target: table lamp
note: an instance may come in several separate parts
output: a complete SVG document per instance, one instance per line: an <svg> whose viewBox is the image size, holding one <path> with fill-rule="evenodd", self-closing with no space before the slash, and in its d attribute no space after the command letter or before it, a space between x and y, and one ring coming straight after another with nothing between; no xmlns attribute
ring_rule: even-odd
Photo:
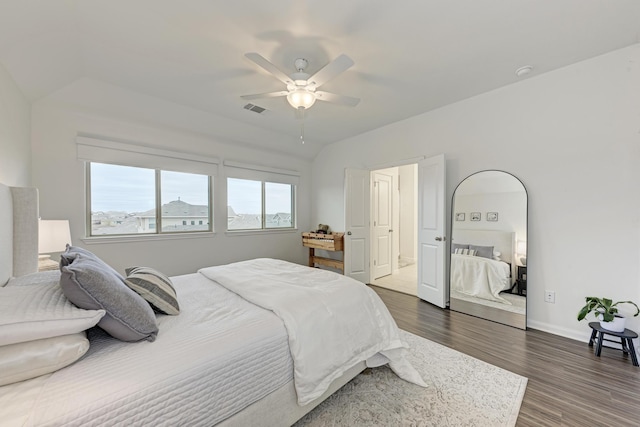
<svg viewBox="0 0 640 427"><path fill-rule="evenodd" d="M525 241L517 241L517 245L516 252L519 257L522 266L527 266L526 262L527 260L526 256L527 252L527 242Z"/></svg>

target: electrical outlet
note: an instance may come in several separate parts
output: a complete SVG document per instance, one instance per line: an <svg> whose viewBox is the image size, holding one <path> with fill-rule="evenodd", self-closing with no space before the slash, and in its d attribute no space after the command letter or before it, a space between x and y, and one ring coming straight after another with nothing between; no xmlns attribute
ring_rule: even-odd
<svg viewBox="0 0 640 427"><path fill-rule="evenodd" d="M555 291L547 291L549 290L545 291L545 302L550 303L555 303Z"/></svg>

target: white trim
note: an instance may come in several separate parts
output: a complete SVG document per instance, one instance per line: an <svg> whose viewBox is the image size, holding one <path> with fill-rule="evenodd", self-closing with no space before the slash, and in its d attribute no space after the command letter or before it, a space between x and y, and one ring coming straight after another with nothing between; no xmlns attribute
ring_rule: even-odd
<svg viewBox="0 0 640 427"><path fill-rule="evenodd" d="M370 165L364 167L371 171L372 171L408 165L411 164L415 164L422 160L426 159L426 156L419 156L417 157L403 159L395 161L391 161L375 165Z"/></svg>
<svg viewBox="0 0 640 427"><path fill-rule="evenodd" d="M119 235L111 236L107 235L103 236L95 236L80 238L81 241L89 245L98 244L106 244L150 241L163 240L193 239L204 238L213 238L217 234L214 232L182 232L180 233L163 233L159 234L151 233L146 233L127 235Z"/></svg>
<svg viewBox="0 0 640 427"><path fill-rule="evenodd" d="M261 229L239 230L226 230L225 233L226 236L248 236L253 235L276 234L297 233L299 232L297 228L271 228L267 229Z"/></svg>
<svg viewBox="0 0 640 427"><path fill-rule="evenodd" d="M591 331L588 326L588 322L583 322L586 329L582 332L579 332L573 329L566 328L544 322L541 322L530 319L527 319L527 327L533 329L539 330L545 332L561 336L585 343L585 346L588 342L591 334Z"/></svg>

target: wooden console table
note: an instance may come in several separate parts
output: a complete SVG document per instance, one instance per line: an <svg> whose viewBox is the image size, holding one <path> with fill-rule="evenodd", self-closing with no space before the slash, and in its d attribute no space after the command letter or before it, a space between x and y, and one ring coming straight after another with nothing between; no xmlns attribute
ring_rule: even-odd
<svg viewBox="0 0 640 427"><path fill-rule="evenodd" d="M309 248L309 266L314 268L316 264L330 267L344 271L344 261L319 256L315 256L315 249L320 249L328 251L344 251L344 233L337 233L327 234L308 232L304 232L302 235L302 242L304 246Z"/></svg>

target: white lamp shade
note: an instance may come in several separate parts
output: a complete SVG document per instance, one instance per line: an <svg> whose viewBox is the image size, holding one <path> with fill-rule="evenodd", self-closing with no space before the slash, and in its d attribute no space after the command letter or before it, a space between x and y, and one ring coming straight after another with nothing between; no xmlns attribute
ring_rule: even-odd
<svg viewBox="0 0 640 427"><path fill-rule="evenodd" d="M291 106L297 109L302 108L306 109L311 107L315 103L316 99L316 95L314 93L302 88L298 88L287 95L287 99Z"/></svg>
<svg viewBox="0 0 640 427"><path fill-rule="evenodd" d="M71 244L70 229L68 220L39 220L39 228L38 251L40 254L44 254L64 251L66 248L66 244Z"/></svg>
<svg viewBox="0 0 640 427"><path fill-rule="evenodd" d="M517 248L516 250L517 254L524 255L528 254L527 253L527 242L525 241L517 241Z"/></svg>

